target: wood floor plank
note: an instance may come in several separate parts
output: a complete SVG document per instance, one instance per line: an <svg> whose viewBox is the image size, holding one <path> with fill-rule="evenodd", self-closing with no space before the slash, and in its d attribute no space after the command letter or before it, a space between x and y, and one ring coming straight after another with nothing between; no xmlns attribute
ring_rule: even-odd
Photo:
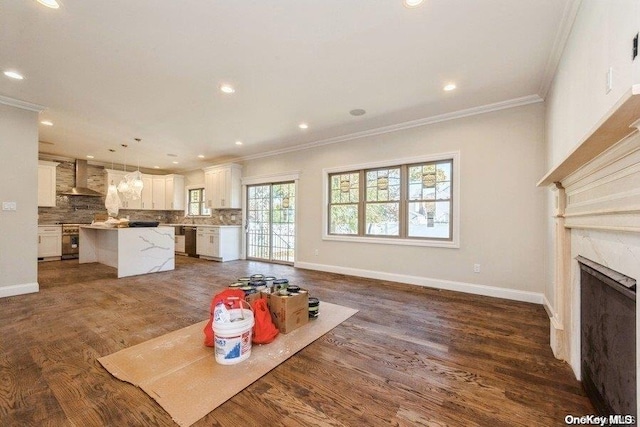
<svg viewBox="0 0 640 427"><path fill-rule="evenodd" d="M211 296L239 278L256 273L283 277L307 289L322 300L355 308L360 312L307 347L196 423L196 427L240 425L333 426L563 426L565 414L582 415L595 413L567 364L554 358L549 347L549 321L542 306L401 284L250 261L219 263L178 256L175 271L117 279L114 269L96 264L79 264L74 260L39 264L40 293L0 299L0 426L173 426L170 416L140 389L115 379L97 362L97 358L207 319Z"/></svg>

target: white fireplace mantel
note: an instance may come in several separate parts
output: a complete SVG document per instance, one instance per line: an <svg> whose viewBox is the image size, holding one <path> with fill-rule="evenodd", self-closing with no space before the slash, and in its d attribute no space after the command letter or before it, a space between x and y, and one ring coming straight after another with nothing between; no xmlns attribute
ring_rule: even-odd
<svg viewBox="0 0 640 427"><path fill-rule="evenodd" d="M632 86L597 124L591 130L568 156L553 168L538 182L537 186L547 186L557 182L561 182L567 177L630 134L637 131L634 125L640 118L640 84Z"/></svg>

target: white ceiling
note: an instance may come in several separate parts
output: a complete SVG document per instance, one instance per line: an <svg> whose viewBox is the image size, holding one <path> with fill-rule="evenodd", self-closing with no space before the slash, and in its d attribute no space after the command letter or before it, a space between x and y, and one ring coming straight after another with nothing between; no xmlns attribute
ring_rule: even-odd
<svg viewBox="0 0 640 427"><path fill-rule="evenodd" d="M0 0L0 70L16 70L26 77L20 81L0 76L0 96L46 106L39 119L53 121L54 127L40 126L40 152L80 158L91 155L98 161L123 163L126 155L120 144L128 144L128 162L170 170L189 170L234 157L250 156L474 107L534 95L544 96L557 57L567 14L573 0L429 0L415 9L404 8L401 0L134 0L62 0L59 10L49 9L32 0ZM218 91L221 83L231 83L237 91L229 96ZM368 114L354 118L348 111L363 108ZM441 89L451 81L459 88L449 93ZM298 129L299 122L309 122L307 131Z"/></svg>

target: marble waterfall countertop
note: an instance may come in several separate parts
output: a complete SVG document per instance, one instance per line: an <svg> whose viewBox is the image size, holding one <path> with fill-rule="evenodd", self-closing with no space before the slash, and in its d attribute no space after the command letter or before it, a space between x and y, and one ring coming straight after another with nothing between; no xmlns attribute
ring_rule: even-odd
<svg viewBox="0 0 640 427"><path fill-rule="evenodd" d="M91 225L84 225L79 227L81 246L80 244L79 263L97 262L116 268L118 278L164 271L175 270L175 228L169 226L147 227L127 227L121 228Z"/></svg>

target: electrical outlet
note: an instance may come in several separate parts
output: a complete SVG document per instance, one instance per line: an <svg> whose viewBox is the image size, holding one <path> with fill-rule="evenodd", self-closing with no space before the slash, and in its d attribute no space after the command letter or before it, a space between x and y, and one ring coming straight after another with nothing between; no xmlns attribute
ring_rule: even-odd
<svg viewBox="0 0 640 427"><path fill-rule="evenodd" d="M319 250L317 249L314 250L314 255L317 256L319 255Z"/></svg>
<svg viewBox="0 0 640 427"><path fill-rule="evenodd" d="M613 86L613 69L614 68L610 67L607 73L606 89L606 93L608 93L612 90Z"/></svg>
<svg viewBox="0 0 640 427"><path fill-rule="evenodd" d="M2 210L5 211L15 211L17 210L17 206L16 202L3 202L2 205Z"/></svg>
<svg viewBox="0 0 640 427"><path fill-rule="evenodd" d="M473 269L474 273L480 273L480 264L474 264Z"/></svg>

